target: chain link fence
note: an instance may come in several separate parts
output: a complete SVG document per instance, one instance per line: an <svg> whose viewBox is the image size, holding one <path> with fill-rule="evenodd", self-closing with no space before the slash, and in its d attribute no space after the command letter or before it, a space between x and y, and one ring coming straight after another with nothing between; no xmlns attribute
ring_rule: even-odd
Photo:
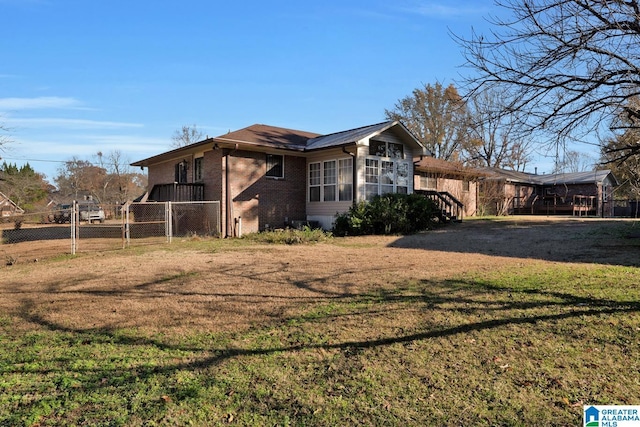
<svg viewBox="0 0 640 427"><path fill-rule="evenodd" d="M182 202L130 203L123 205L102 205L79 202L74 202L67 205L59 205L49 210L45 211L0 218L0 252L5 256L7 265L16 262L18 256L31 260L63 254L118 249L137 245L170 243L174 237L205 236L220 237L221 229L220 202Z"/></svg>

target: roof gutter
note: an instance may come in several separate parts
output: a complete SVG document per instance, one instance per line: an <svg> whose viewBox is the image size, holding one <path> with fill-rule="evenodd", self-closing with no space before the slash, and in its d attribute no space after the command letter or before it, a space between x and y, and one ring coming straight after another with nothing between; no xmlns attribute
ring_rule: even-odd
<svg viewBox="0 0 640 427"><path fill-rule="evenodd" d="M355 205L357 201L356 202L357 190L357 170L356 166L357 162L357 145L355 153L348 151L344 145L342 148L343 153L347 154L347 155L351 156L352 160L352 204Z"/></svg>

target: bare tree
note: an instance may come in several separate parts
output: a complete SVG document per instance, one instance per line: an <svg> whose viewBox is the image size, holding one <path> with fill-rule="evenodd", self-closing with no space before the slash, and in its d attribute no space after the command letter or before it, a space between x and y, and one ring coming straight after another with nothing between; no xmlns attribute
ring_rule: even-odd
<svg viewBox="0 0 640 427"><path fill-rule="evenodd" d="M530 141L515 131L515 125L517 121L517 114L503 114L504 108L501 95L497 91L487 90L475 93L468 101L470 119L470 136L465 146L467 154L467 163L474 166L479 166L511 169L518 171L524 171L531 157Z"/></svg>
<svg viewBox="0 0 640 427"><path fill-rule="evenodd" d="M174 148L178 148L186 146L202 140L203 136L202 132L198 130L196 124L190 125L192 126L184 125L180 129L175 131L172 137L172 142L171 146Z"/></svg>
<svg viewBox="0 0 640 427"><path fill-rule="evenodd" d="M94 165L88 161L74 157L67 161L58 169L58 176L54 178L57 187L63 197L71 197L77 200L80 195L90 195L98 200L102 194L107 173L105 169L99 166Z"/></svg>
<svg viewBox="0 0 640 427"><path fill-rule="evenodd" d="M595 162L594 158L584 153L574 150L570 150L565 152L562 159L557 162L553 172L555 173L564 172L581 172L593 170Z"/></svg>
<svg viewBox="0 0 640 427"><path fill-rule="evenodd" d="M507 102L505 112L510 113L516 111L521 113L520 129L530 133L544 130L554 143L560 143L569 138L579 139L610 124L622 114L632 120L625 125L640 129L640 108L626 101L640 95L640 0L495 0L496 5L506 11L510 18L488 18L494 27L490 35L475 34L468 39L457 37L463 49L467 62L477 73L468 80L471 92L486 87L496 87ZM640 151L640 142L636 140L616 149L620 159Z"/></svg>
<svg viewBox="0 0 640 427"><path fill-rule="evenodd" d="M457 160L460 154L462 145L466 139L468 128L468 116L465 102L452 84L445 88L440 83L436 83L433 87L429 83L423 88L415 89L412 94L398 101L392 110L385 110L385 115L388 119L401 121L428 149L434 153L435 157L447 160Z"/></svg>
<svg viewBox="0 0 640 427"><path fill-rule="evenodd" d="M55 181L61 195L65 197L78 199L80 196L91 195L104 204L119 205L130 199L143 193L146 186L146 177L142 174L133 172L128 161L118 149L105 155L101 151L96 154L95 162L86 161L75 157L65 163L59 170Z"/></svg>
<svg viewBox="0 0 640 427"><path fill-rule="evenodd" d="M0 123L0 151L3 151L7 144L11 142L11 141L8 135L9 131L8 127Z"/></svg>

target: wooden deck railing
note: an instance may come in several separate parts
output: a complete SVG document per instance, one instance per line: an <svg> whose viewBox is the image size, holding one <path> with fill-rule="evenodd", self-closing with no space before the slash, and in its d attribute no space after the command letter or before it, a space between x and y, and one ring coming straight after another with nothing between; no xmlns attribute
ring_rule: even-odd
<svg viewBox="0 0 640 427"><path fill-rule="evenodd" d="M159 202L169 202L204 201L204 183L171 183L169 184L155 184L150 193L148 200L151 200Z"/></svg>
<svg viewBox="0 0 640 427"><path fill-rule="evenodd" d="M464 204L447 191L425 190L415 190L415 193L420 194L428 198L434 202L440 211L442 219L446 221L450 221L461 222L463 218L464 208Z"/></svg>

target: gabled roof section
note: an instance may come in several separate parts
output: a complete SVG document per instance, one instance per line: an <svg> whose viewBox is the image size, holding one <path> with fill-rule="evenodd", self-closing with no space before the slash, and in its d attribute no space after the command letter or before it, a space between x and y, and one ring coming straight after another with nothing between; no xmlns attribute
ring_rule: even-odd
<svg viewBox="0 0 640 427"><path fill-rule="evenodd" d="M355 143L364 138L373 134L378 134L388 129L394 122L384 122L339 132L322 136L309 140L306 146L307 150L311 150L334 147L344 145Z"/></svg>
<svg viewBox="0 0 640 427"><path fill-rule="evenodd" d="M5 206L12 206L17 213L24 213L25 211L21 208L7 196L4 193L0 192L0 207Z"/></svg>
<svg viewBox="0 0 640 427"><path fill-rule="evenodd" d="M362 139L374 137L390 129L392 129L397 136L407 144L419 147L424 155L432 155L400 121L387 121L376 124L366 126L344 131L317 137L308 141L306 148L307 151L343 146L356 143Z"/></svg>

